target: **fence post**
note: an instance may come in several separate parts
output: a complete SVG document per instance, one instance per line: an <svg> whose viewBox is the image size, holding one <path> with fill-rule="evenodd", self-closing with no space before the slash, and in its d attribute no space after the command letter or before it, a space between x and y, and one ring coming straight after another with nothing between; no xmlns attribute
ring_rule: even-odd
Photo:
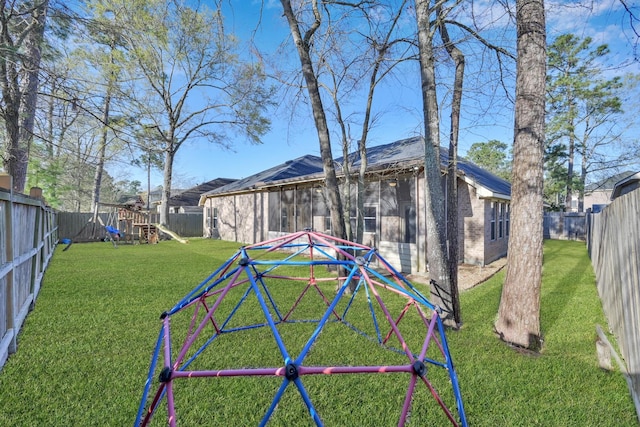
<svg viewBox="0 0 640 427"><path fill-rule="evenodd" d="M9 190L9 203L5 211L5 231L6 263L10 268L6 276L5 290L1 290L5 293L6 315L6 322L7 334L9 334L10 340L8 347L8 354L16 353L17 345L17 332L15 328L15 314L16 309L14 285L14 269L13 265L14 261L13 220L13 205L14 197L12 176L7 174L0 174L0 187Z"/></svg>

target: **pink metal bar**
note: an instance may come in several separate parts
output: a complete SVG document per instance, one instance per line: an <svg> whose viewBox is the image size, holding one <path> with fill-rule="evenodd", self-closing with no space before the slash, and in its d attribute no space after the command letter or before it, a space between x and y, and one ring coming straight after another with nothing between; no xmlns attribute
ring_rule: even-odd
<svg viewBox="0 0 640 427"><path fill-rule="evenodd" d="M311 285L311 282L307 283L307 284L302 292L296 300L290 309L283 318L283 321L286 321L287 319L295 309L296 308L298 304L307 292Z"/></svg>
<svg viewBox="0 0 640 427"><path fill-rule="evenodd" d="M175 404L173 391L172 386L172 379L167 384L166 388L167 390L167 394L168 416L168 423L170 427L176 427L176 421Z"/></svg>
<svg viewBox="0 0 640 427"><path fill-rule="evenodd" d="M334 238L326 235L314 234L314 237L320 242L351 260L355 260L355 257L327 240L326 237L330 237L330 239L340 242L347 243L352 243L347 241ZM364 249L370 249L365 246L360 247Z"/></svg>
<svg viewBox="0 0 640 427"><path fill-rule="evenodd" d="M280 243L268 249L265 249L266 252L270 252L276 250L289 243L303 236L307 232L301 231L298 232L278 237L268 240L261 242L257 244L245 246L246 249L251 249L257 247L265 247L275 242L280 242Z"/></svg>
<svg viewBox="0 0 640 427"><path fill-rule="evenodd" d="M414 300L410 300L405 306L395 322L397 326L408 310L413 301ZM382 342L382 344L386 344L386 343L389 339L391 337L392 331L391 327Z"/></svg>
<svg viewBox="0 0 640 427"><path fill-rule="evenodd" d="M176 371L172 374L174 378L188 378L211 377L227 377L250 376L285 376L285 369L281 367L279 368L235 369L217 370L187 371Z"/></svg>
<svg viewBox="0 0 640 427"><path fill-rule="evenodd" d="M221 331L217 324L213 315L210 318L212 325L218 335ZM207 314L210 310L207 304L206 303L206 298L202 298L202 307L203 305ZM197 314L197 310L196 310L193 315L192 321L194 324L196 319ZM191 330L191 325L190 327L190 332Z"/></svg>
<svg viewBox="0 0 640 427"><path fill-rule="evenodd" d="M144 419L141 422L140 427L145 427L151 419L152 416L164 391L165 385L164 383L161 383L157 391L151 404L147 409Z"/></svg>
<svg viewBox="0 0 640 427"><path fill-rule="evenodd" d="M412 365L393 365L391 366L349 366L327 367L320 367L298 366L298 373L301 375L310 375L323 374L327 375L332 374L348 374L369 373L373 374L378 373L393 373L412 372Z"/></svg>
<svg viewBox="0 0 640 427"><path fill-rule="evenodd" d="M447 417L454 426L458 427L459 425L440 397L436 390L433 387L426 377L421 377L422 381L426 384L430 391L432 395L438 403Z"/></svg>
<svg viewBox="0 0 640 427"><path fill-rule="evenodd" d="M309 232L310 236L326 239L333 240L339 243L341 243L351 247L354 247L367 250L371 249L371 248L362 244L357 243L353 242L343 239L328 235L323 233L317 232Z"/></svg>
<svg viewBox="0 0 640 427"><path fill-rule="evenodd" d="M413 356L409 350L407 344L390 314L388 310L384 304L380 296L377 292L374 285L372 285L370 280L365 270L361 268L362 274L365 278L380 307L384 313L393 330L401 344L403 350L409 359L413 364L414 360Z"/></svg>
<svg viewBox="0 0 640 427"><path fill-rule="evenodd" d="M184 358L188 350L202 330L206 324L213 315L224 297L233 286L235 281L242 272L243 272L244 268L239 268L234 275L221 294L216 300L216 301L211 309L204 317L197 329L192 336L188 337L183 346L175 362L175 367L177 368Z"/></svg>

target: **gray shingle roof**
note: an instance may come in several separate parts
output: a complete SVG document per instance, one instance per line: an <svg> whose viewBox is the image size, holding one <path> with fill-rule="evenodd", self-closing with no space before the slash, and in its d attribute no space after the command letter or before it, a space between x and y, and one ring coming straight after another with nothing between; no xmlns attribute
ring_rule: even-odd
<svg viewBox="0 0 640 427"><path fill-rule="evenodd" d="M224 194L244 191L270 184L279 183L285 184L291 182L305 180L322 179L324 175L321 157L306 155L271 168L203 194L201 198L201 203L207 195ZM399 170L422 165L424 157L424 137L413 137L386 144L367 148L368 170L394 169ZM510 197L510 183L494 175L480 167L466 160L458 159L458 171L476 184L486 188L490 193ZM443 167L448 164L448 151L441 147L440 154L440 160ZM360 164L359 154L354 152L350 156L354 168ZM337 158L336 163L337 172L341 171L342 158Z"/></svg>
<svg viewBox="0 0 640 427"><path fill-rule="evenodd" d="M368 165L370 169L389 169L407 167L411 165L422 164L424 157L424 138L419 136L396 141L388 144L367 148ZM506 196L510 196L511 186L509 182L491 173L477 165L464 159L458 158L458 172L469 178L475 183L498 195ZM443 168L448 164L448 150L442 146L440 149L440 162ZM354 166L360 165L359 154L352 154L354 161ZM341 158L336 161L342 163Z"/></svg>
<svg viewBox="0 0 640 427"><path fill-rule="evenodd" d="M224 186L202 194L202 196L217 194L231 193L246 190L273 183L282 181L293 180L297 178L312 176L323 172L322 161L320 157L310 155L306 155L289 161L242 179L236 181Z"/></svg>

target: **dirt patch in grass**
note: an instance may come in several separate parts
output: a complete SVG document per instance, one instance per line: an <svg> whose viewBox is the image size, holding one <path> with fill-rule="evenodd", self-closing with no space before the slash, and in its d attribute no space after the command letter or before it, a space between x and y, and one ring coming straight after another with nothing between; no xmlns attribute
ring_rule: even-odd
<svg viewBox="0 0 640 427"><path fill-rule="evenodd" d="M472 288L481 284L503 269L506 264L507 258L505 257L488 264L489 265L482 266L467 264L460 264L458 267L458 287L460 291L463 291ZM427 284L429 280L429 276L428 273L415 273L417 274L406 275L407 279L413 282Z"/></svg>

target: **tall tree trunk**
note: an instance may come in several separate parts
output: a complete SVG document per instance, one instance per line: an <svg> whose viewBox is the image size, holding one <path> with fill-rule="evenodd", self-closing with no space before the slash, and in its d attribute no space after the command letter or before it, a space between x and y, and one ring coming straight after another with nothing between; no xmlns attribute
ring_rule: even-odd
<svg viewBox="0 0 640 427"><path fill-rule="evenodd" d="M572 212L573 187L574 169L575 147L575 134L573 121L574 109L573 105L573 101L571 101L570 115L571 119L570 133L569 138L567 174L566 188L565 205L565 212Z"/></svg>
<svg viewBox="0 0 640 427"><path fill-rule="evenodd" d="M110 111L112 95L114 88L116 75L113 70L115 66L114 52L115 50L115 42L113 39L110 43L110 63L112 71L108 72L108 79L103 108L103 114L101 120L102 127L101 136L101 140L99 148L98 158L94 181L93 195L92 200L92 211L97 207L100 201L100 197L102 177L104 170L104 166L106 155L106 148L108 141L108 134L110 122Z"/></svg>
<svg viewBox="0 0 640 427"><path fill-rule="evenodd" d="M536 351L541 347L540 324L540 295L543 255L543 159L545 136L546 35L545 30L544 0L516 0L517 24L517 63L513 169L510 232L508 248L507 269L495 329L503 341Z"/></svg>
<svg viewBox="0 0 640 427"><path fill-rule="evenodd" d="M109 74L103 109L103 114L101 119L102 129L101 139L98 154L98 159L95 173L92 200L92 212L94 212L93 222L95 226L99 209L100 197L102 180L106 155L106 150L108 139L111 100L115 82L115 76L113 70ZM115 62L113 54L115 50L115 41L112 40L110 46L110 59L112 68Z"/></svg>
<svg viewBox="0 0 640 427"><path fill-rule="evenodd" d="M429 0L416 0L416 10L418 33L419 52L425 128L425 190L427 259L431 284L431 300L443 310L443 316L448 324L455 323L454 308L454 299L450 273L447 264L445 201L442 186L442 176L440 170L440 148L438 108L436 90L435 63L433 48L433 41L434 33L430 21Z"/></svg>
<svg viewBox="0 0 640 427"><path fill-rule="evenodd" d="M167 149L165 153L165 158L163 176L163 184L160 209L160 224L164 226L169 226L169 209L170 211L169 201L171 192L173 164L175 157L175 151L172 149Z"/></svg>
<svg viewBox="0 0 640 427"><path fill-rule="evenodd" d="M299 57L310 100L319 141L320 151L325 177L325 183L330 206L329 205L333 233L336 237L345 238L345 223L343 210L333 158L329 131L326 116L321 98L317 79L310 54L310 45L311 39L321 22L321 17L316 0L312 0L315 20L310 29L305 32L304 38L302 37L297 20L292 9L290 0L281 0L283 7Z"/></svg>
<svg viewBox="0 0 640 427"><path fill-rule="evenodd" d="M457 46L450 39L444 20L442 8L438 7L439 32L449 56L454 60L455 68L454 87L451 111L450 138L449 147L449 159L447 167L447 220L448 266L451 283L451 290L454 320L458 325L462 323L458 286L458 259L459 255L458 244L458 198L457 175L457 164L458 142L464 77L465 59L463 54Z"/></svg>
<svg viewBox="0 0 640 427"><path fill-rule="evenodd" d="M13 176L14 191L24 192L31 142L33 138L33 134L41 57L41 50L48 6L48 0L44 0L33 8L23 46L24 52L21 61L21 69L17 73L9 72L9 78L4 74L3 92L7 90L12 92L11 105L7 105L8 109L13 111L5 120L16 121L13 123L6 123L8 142L8 148L5 160L5 168L9 174ZM4 71L14 68L16 64L6 65L6 57L5 60Z"/></svg>

